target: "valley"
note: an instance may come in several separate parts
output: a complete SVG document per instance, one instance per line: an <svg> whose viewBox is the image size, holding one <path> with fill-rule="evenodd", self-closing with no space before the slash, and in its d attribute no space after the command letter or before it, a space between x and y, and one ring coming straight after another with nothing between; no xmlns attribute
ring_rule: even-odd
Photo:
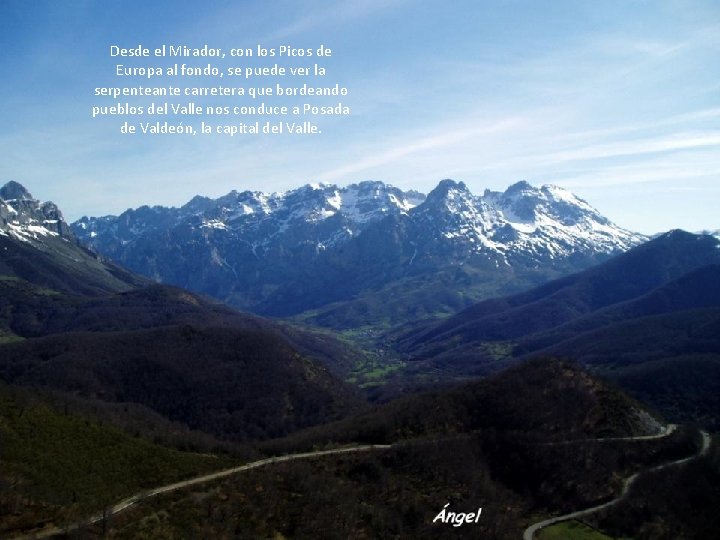
<svg viewBox="0 0 720 540"><path fill-rule="evenodd" d="M720 241L713 235L671 231L649 239L614 225L585 202L555 186L534 187L524 182L476 197L461 183L445 179L428 196L372 181L349 186L309 185L281 194L234 192L215 200L198 196L181 208L143 207L116 217L84 218L69 226L55 205L38 201L15 181L0 189L0 537L51 536L129 538L211 537L246 538L307 538L322 529L328 538L417 538L430 537L543 538L584 527L604 535L640 538L704 538L718 526L720 462L716 433L720 420ZM432 520L445 505L459 512L483 511L477 521L457 527Z"/></svg>
<svg viewBox="0 0 720 540"><path fill-rule="evenodd" d="M402 190L380 182L364 182L341 188L329 184L309 185L283 193L233 192L214 200L197 196L180 208L144 207L127 211L120 216L84 217L71 225L75 235L94 250L132 270L156 280L213 296L235 307L268 316L299 316L317 325L343 329L378 325L384 319L393 326L425 316L449 314L482 298L512 292L584 268L642 242L644 237L616 226L583 201L556 186L533 187L521 181L502 193L489 191L477 197L463 183L445 179L429 194ZM376 312L378 299L391 304Z"/></svg>

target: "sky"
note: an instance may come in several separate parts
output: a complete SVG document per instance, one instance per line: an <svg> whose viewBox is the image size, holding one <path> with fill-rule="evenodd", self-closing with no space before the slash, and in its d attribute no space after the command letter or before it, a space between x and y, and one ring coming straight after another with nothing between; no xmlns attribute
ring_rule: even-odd
<svg viewBox="0 0 720 540"><path fill-rule="evenodd" d="M676 228L720 230L720 3L716 0L587 1L496 0L180 1L4 1L0 2L0 183L15 179L40 199L56 201L68 219L119 213L143 205L180 206L198 194L216 198L233 190L283 191L316 182L345 185L366 180L381 180L400 188L429 192L445 177L465 182L471 191L501 190L522 179L534 185L555 184L569 189L622 227L648 234ZM121 135L118 117L91 118L92 106L114 104L113 99L94 97L94 89L106 86L167 86L168 80L120 78L115 75L116 65L168 66L169 60L110 57L110 46L155 48L164 44L229 48L330 47L333 56L322 59L328 84L346 86L350 94L324 103L350 105L351 115L316 119L323 132L317 135L247 136ZM319 59L260 59L217 62L222 67L238 65L311 65ZM181 83L199 86L217 85L217 80L199 78ZM194 65L207 65L208 59L182 59ZM277 97L267 103L295 103Z"/></svg>

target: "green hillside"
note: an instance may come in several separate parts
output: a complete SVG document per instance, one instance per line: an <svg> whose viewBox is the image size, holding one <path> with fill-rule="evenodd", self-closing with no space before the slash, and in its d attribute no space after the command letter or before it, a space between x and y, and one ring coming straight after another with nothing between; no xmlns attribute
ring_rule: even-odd
<svg viewBox="0 0 720 540"><path fill-rule="evenodd" d="M99 511L104 506L142 490L224 467L233 462L230 458L172 450L126 434L108 425L56 411L28 390L0 385L0 534L6 535L51 524L60 526Z"/></svg>

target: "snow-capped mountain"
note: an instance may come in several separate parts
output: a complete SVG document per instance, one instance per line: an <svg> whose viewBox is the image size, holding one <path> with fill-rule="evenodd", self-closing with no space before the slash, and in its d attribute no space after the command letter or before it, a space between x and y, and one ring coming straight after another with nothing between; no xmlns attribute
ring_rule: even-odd
<svg viewBox="0 0 720 540"><path fill-rule="evenodd" d="M33 197L21 184L11 181L0 188L0 274L17 278L23 283L79 295L105 294L111 292L123 291L148 282L145 278L131 274L125 270L103 260L78 242L58 207L53 202L41 202Z"/></svg>
<svg viewBox="0 0 720 540"><path fill-rule="evenodd" d="M127 211L117 217L83 218L71 226L77 237L99 252L151 278L215 296L246 309L285 314L348 298L366 289L379 289L391 281L410 276L429 275L456 266L466 265L485 271L502 268L514 272L537 269L559 272L573 271L645 241L644 237L616 226L572 193L555 186L534 187L523 181L501 193L489 191L475 197L463 183L445 179L427 196L414 191L403 191L379 181L357 183L343 188L332 185L307 185L284 193L232 192L215 200L197 196L181 208L145 207Z"/></svg>
<svg viewBox="0 0 720 540"><path fill-rule="evenodd" d="M427 204L417 209L413 218L440 232L446 239L467 245L470 252L496 254L507 264L519 255L540 261L557 258L562 259L582 253L611 253L626 250L646 239L642 236L616 226L586 202L561 187L546 185L538 189L523 181L510 186L505 192L485 191L482 196L474 196L462 182L445 180L427 197Z"/></svg>
<svg viewBox="0 0 720 540"><path fill-rule="evenodd" d="M21 184L11 181L0 188L0 235L10 236L24 242L36 243L51 237L68 238L73 238L70 228L64 220L61 212L53 202L41 202L33 197Z"/></svg>
<svg viewBox="0 0 720 540"><path fill-rule="evenodd" d="M153 232L188 227L206 238L227 233L241 244L249 247L255 258L269 257L274 250L292 248L294 244L304 244L317 251L340 244L357 235L369 224L380 220L389 215L405 214L424 201L425 196L415 192L405 192L383 183L370 181L339 188L333 185L313 184L283 193L241 192L234 191L215 200L197 196L181 208L147 207L127 211L118 217L83 218L72 225L79 237L102 252L117 256L117 249ZM289 247L284 240L285 236L293 239Z"/></svg>

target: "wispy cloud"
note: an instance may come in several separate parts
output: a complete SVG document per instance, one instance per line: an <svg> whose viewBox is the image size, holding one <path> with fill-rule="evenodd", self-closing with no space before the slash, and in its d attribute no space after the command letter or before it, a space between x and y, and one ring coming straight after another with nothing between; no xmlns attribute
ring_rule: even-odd
<svg viewBox="0 0 720 540"><path fill-rule="evenodd" d="M607 158L635 156L640 156L647 154L697 149L707 147L720 147L720 132L702 133L691 133L674 134L667 136L649 138L638 140L630 140L602 143L578 148L574 148L539 156L527 158L543 164L555 164L583 160L593 160Z"/></svg>
<svg viewBox="0 0 720 540"><path fill-rule="evenodd" d="M644 184L662 182L670 182L677 186L694 179L713 178L718 179L720 175L720 156L717 152L706 150L696 151L664 156L647 161L618 164L607 164L600 166L571 167L563 169L557 169L553 176L559 184L572 189L579 188L615 188L637 184Z"/></svg>
<svg viewBox="0 0 720 540"><path fill-rule="evenodd" d="M199 192L215 196L233 189L287 189L306 181L351 182L371 177L424 190L444 176L465 180L472 189L501 188L518 179L558 183L609 197L621 190L657 185L701 188L719 177L720 12L712 2L698 1L635 5L631 3L568 3L561 17L534 9L533 2L410 2L406 0L345 0L224 2L199 10L192 3L153 2L153 16L162 18L162 25L125 18L126 6L63 5L63 16L18 2L12 4L24 17L12 19L6 39L26 55L0 59L0 72L5 72L3 121L1 174L31 183L31 190L63 196L68 213L112 211L145 203L180 204ZM326 61L333 81L350 87L351 117L318 118L324 133L317 137L258 137L170 139L159 137L120 140L112 123L87 122L85 107L91 87L108 79L108 60L101 54L109 35L129 43L168 40L232 47L274 42L302 47L325 41L339 53ZM73 38L77 28L90 28L79 41ZM212 85L216 82L196 80L191 84Z"/></svg>
<svg viewBox="0 0 720 540"><path fill-rule="evenodd" d="M439 135L425 135L419 136L409 141L396 142L388 149L366 157L343 166L332 169L320 174L319 179L325 181L331 180L351 174L357 173L402 159L412 158L416 154L431 151L440 151L445 148L482 135L498 134L518 129L523 121L519 118L509 118L492 123L470 128L458 128L445 125L435 128Z"/></svg>

